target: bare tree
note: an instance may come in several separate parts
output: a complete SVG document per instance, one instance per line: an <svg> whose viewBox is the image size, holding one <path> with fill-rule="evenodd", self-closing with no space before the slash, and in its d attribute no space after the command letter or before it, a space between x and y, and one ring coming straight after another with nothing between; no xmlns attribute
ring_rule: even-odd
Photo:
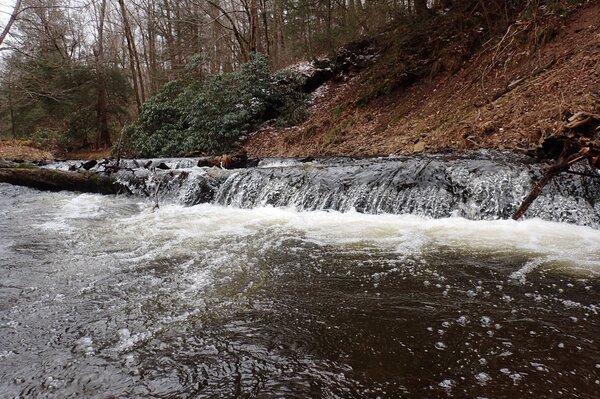
<svg viewBox="0 0 600 399"><path fill-rule="evenodd" d="M22 3L22 0L17 0L12 12L6 25L2 32L0 34L0 46L2 46L2 44L9 33L12 26L17 18L17 17L20 12Z"/></svg>
<svg viewBox="0 0 600 399"><path fill-rule="evenodd" d="M139 112L143 103L145 100L145 93L143 80L138 53L136 48L134 39L127 14L127 10L125 6L124 0L118 0L123 24L124 35L126 39L129 56L129 61L135 95L138 111Z"/></svg>
<svg viewBox="0 0 600 399"><path fill-rule="evenodd" d="M108 102L106 86L106 78L104 46L104 31L106 15L106 0L102 0L97 11L97 41L94 53L96 66L97 86L97 104L96 108L97 126L97 132L95 144L97 149L102 147L107 148L111 146L110 132L108 126Z"/></svg>

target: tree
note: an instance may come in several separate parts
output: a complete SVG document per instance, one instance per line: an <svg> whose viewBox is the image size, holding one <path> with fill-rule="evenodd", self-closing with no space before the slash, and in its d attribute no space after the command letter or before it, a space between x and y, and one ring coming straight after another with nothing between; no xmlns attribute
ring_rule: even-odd
<svg viewBox="0 0 600 399"><path fill-rule="evenodd" d="M127 14L127 10L125 6L124 0L118 0L123 24L123 30L127 42L127 46L129 54L129 58L130 68L136 100L138 111L139 112L143 103L145 100L145 92L142 74L140 66L139 58L134 39Z"/></svg>
<svg viewBox="0 0 600 399"><path fill-rule="evenodd" d="M427 0L414 0L414 4L415 10L418 15L422 15L426 14L429 11L427 5Z"/></svg>
<svg viewBox="0 0 600 399"><path fill-rule="evenodd" d="M130 86L117 62L118 56L114 42L116 35L112 24L108 37L104 34L107 45L103 46L104 62L98 63L93 54L98 55L97 42L90 43L92 38L86 28L94 19L93 9L69 0L24 0L11 32L11 46L17 50L4 53L3 61L0 65L0 132L16 138L32 138L41 145L52 147L65 147L73 144L86 145L90 134L98 131L98 123L104 123L102 118L98 118L98 110L106 109L106 134L112 125L123 125L127 120L127 106L130 96ZM98 100L102 95L106 99L104 107ZM97 71L101 73L99 80Z"/></svg>
<svg viewBox="0 0 600 399"><path fill-rule="evenodd" d="M108 126L108 103L106 87L106 81L104 45L104 29L106 14L106 0L102 0L97 11L97 37L96 46L94 49L94 54L96 65L97 103L96 107L97 127L97 133L95 142L96 150L102 147L107 148L111 146L111 141L110 132Z"/></svg>
<svg viewBox="0 0 600 399"><path fill-rule="evenodd" d="M9 33L21 9L22 0L17 0L16 4L15 5L7 23L5 27L0 34L0 47L1 47L5 39Z"/></svg>

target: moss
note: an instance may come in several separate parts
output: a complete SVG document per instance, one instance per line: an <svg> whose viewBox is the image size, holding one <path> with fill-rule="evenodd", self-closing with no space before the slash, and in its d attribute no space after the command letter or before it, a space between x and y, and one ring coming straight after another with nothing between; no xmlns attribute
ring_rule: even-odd
<svg viewBox="0 0 600 399"><path fill-rule="evenodd" d="M304 130L302 134L303 138L310 138L316 135L318 131L316 126L311 126Z"/></svg>
<svg viewBox="0 0 600 399"><path fill-rule="evenodd" d="M345 104L344 103L337 105L332 111L332 117L336 119L339 118L344 111L345 109Z"/></svg>
<svg viewBox="0 0 600 399"><path fill-rule="evenodd" d="M348 118L335 126L331 129L324 135L323 140L324 144L328 145L333 144L338 144L343 142L348 131L350 129L354 126L355 122L353 118Z"/></svg>
<svg viewBox="0 0 600 399"><path fill-rule="evenodd" d="M16 166L17 169L35 169L39 168L35 165L30 163L21 163Z"/></svg>
<svg viewBox="0 0 600 399"><path fill-rule="evenodd" d="M283 138L283 140L284 144L289 145L293 145L299 143L299 137L295 135L288 135Z"/></svg>

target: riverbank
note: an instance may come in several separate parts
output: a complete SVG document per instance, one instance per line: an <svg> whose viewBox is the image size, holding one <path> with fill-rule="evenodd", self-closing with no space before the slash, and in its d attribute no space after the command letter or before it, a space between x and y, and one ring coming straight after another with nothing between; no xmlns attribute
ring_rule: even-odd
<svg viewBox="0 0 600 399"><path fill-rule="evenodd" d="M39 148L29 141L21 140L4 140L0 142L0 159L24 161L46 161L58 159L96 160L110 158L111 156L111 149L102 150L84 149L75 150L70 152L58 154L48 150Z"/></svg>
<svg viewBox="0 0 600 399"><path fill-rule="evenodd" d="M540 18L517 20L504 31L491 35L485 33L485 26L476 24L461 32L456 31L456 22L440 14L436 18L447 27L428 26L415 33L415 26L400 25L393 29L410 29L406 32L392 30L344 49L345 61L362 60L344 73L326 82L313 93L310 117L303 123L283 130L268 126L250 135L242 147L249 157L366 156L428 152L461 152L482 149L508 150L522 152L538 147L548 137L556 133L570 116L579 112L600 113L600 3L588 2L559 15L547 12ZM30 160L52 159L56 158L89 160L111 157L110 150L98 151L87 149L53 154L14 141L0 143L0 158ZM413 43L404 47L396 38L412 34Z"/></svg>
<svg viewBox="0 0 600 399"><path fill-rule="evenodd" d="M10 140L12 141L0 141L0 159L13 160L22 160L31 161L50 160L56 158L51 152L33 147L30 143L22 141Z"/></svg>
<svg viewBox="0 0 600 399"><path fill-rule="evenodd" d="M467 32L448 39L449 43L441 52L438 60L422 60L430 63L428 74L412 83L395 88L393 83L402 78L398 72L400 67L385 63L386 53L368 69L342 82L329 82L314 93L311 115L303 124L284 130L269 128L256 133L249 138L244 148L250 156L381 155L404 153L476 150L483 148L520 151L538 146L543 140L555 132L570 115L581 111L599 113L600 107L600 3L591 2L574 10L566 17L547 17L539 24L529 21L517 21L502 34L489 40L475 52L467 48L477 31ZM430 42L434 45L437 38L429 37Z"/></svg>

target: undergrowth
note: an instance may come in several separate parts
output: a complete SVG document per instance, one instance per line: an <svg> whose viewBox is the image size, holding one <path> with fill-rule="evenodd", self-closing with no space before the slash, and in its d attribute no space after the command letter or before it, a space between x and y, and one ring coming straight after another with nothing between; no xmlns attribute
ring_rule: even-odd
<svg viewBox="0 0 600 399"><path fill-rule="evenodd" d="M167 83L160 92L145 103L137 120L134 124L125 128L123 135L123 152L145 157L160 156L174 156L192 153L212 154L229 152L237 147L248 133L256 129L267 120L275 120L276 125L284 127L298 123L307 116L308 98L300 89L303 83L301 76L290 71L270 72L267 58L257 54L252 60L241 67L240 71L211 77L204 81L191 80L187 81L180 80Z"/></svg>

